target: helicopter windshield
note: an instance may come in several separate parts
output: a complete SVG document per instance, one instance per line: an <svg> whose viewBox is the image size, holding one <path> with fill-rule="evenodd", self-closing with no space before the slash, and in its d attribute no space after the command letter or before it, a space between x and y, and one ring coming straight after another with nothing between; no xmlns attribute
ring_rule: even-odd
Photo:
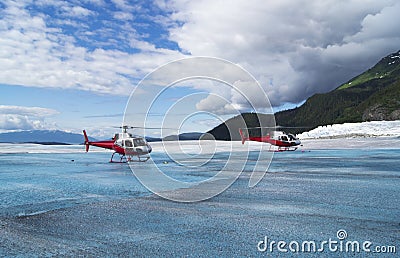
<svg viewBox="0 0 400 258"><path fill-rule="evenodd" d="M146 146L146 144L144 140L145 139L139 138L135 139L133 141L135 147L140 146Z"/></svg>

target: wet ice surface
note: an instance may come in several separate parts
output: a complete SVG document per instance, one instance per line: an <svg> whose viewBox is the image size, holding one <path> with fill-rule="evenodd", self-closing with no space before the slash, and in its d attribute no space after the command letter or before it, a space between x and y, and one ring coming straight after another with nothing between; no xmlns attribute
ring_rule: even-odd
<svg viewBox="0 0 400 258"><path fill-rule="evenodd" d="M116 199L137 197L151 194L134 176L129 166L123 163L108 163L112 152L94 148L94 152L85 153L82 146L51 146L32 144L0 144L0 215L32 215L50 210L72 206L83 203L102 201ZM240 151L231 152L231 145L225 142L220 142L219 153L212 153L213 148L203 155L198 156L199 146L197 142L185 142L180 145L169 141L169 149L174 155L165 153L160 143L153 144L154 151L151 157L154 162L162 172L174 179L186 182L199 182L211 178L224 167L227 159L232 158L237 164L246 162ZM131 168L139 170L149 170L149 162L131 162ZM185 154L189 154L189 158L180 152L180 148L184 148ZM235 143L239 148L242 144ZM184 164L177 163L176 161L184 162ZM255 150L260 144L256 144Z"/></svg>
<svg viewBox="0 0 400 258"><path fill-rule="evenodd" d="M39 256L64 255L113 256L117 255L168 256L271 256L270 252L261 253L257 251L257 243L267 237L272 241L299 241L312 240L319 242L330 239L338 240L335 233L342 228L347 231L349 241L371 241L376 245L396 245L398 252L400 237L400 159L400 140L396 138L370 138L364 139L343 139L304 141L304 147L294 152L275 153L269 171L255 188L248 188L249 172L243 172L238 181L222 194L207 201L193 204L182 204L168 201L155 197L139 184L126 164L108 164L111 152L81 153L82 146L73 147L67 146L57 150L38 147L30 153L12 153L8 149L0 155L0 255L22 255L30 252ZM228 146L215 156L215 160L199 168L188 169L183 166L176 166L155 142L153 159L171 176L181 180L197 181L212 177L221 166L229 150ZM243 157L238 149L234 149L233 158L240 161ZM355 254L341 252L332 255L347 257ZM147 163L138 163L133 165L143 169ZM273 255L284 255L275 249ZM257 153L251 152L250 161ZM294 255L289 252L286 256Z"/></svg>
<svg viewBox="0 0 400 258"><path fill-rule="evenodd" d="M147 190L139 184L126 164L115 164L107 163L111 154L107 153L16 153L0 154L0 215L10 214L15 215L21 215L33 213L38 213L83 203L108 200L118 198L127 198L149 194Z"/></svg>

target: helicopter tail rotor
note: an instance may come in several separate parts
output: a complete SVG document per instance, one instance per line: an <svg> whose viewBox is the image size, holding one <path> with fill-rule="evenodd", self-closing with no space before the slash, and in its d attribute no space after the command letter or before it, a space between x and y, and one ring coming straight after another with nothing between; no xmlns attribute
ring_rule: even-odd
<svg viewBox="0 0 400 258"><path fill-rule="evenodd" d="M89 140L85 130L83 130L84 137L85 141L84 143L85 145L85 149L87 153L89 150L89 145L90 147L89 142Z"/></svg>
<svg viewBox="0 0 400 258"><path fill-rule="evenodd" d="M246 138L243 132L241 127L239 130L239 131L241 138L242 144L244 144L246 140L250 139L247 137Z"/></svg>

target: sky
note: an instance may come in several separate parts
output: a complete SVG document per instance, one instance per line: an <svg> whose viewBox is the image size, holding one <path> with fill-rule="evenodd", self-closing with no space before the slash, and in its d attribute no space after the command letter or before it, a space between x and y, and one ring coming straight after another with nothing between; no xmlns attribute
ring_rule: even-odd
<svg viewBox="0 0 400 258"><path fill-rule="evenodd" d="M139 92L134 104L140 107L149 101L146 97L154 91L153 87L140 87L140 83L151 73L168 63L184 58L199 57L213 57L227 61L244 69L255 78L264 91L275 111L298 106L315 93L328 92L374 65L383 57L400 49L400 2L396 0L348 0L298 0L239 0L227 1L215 0L181 1L75 0L66 1L50 0L2 0L0 4L0 132L16 130L55 129L79 133L86 128L90 135L101 138L112 134L122 123L126 106L133 91ZM184 101L179 105L182 114L176 116L177 124L184 125L185 131L206 131L239 112L254 111L251 106L244 104L235 91L218 81L199 79L174 84L154 101L149 119L155 121L163 119L165 112L175 104L177 100L191 96L189 101ZM260 103L259 94L255 94L252 87L241 86L248 94L251 102ZM144 121L129 121L139 125ZM215 96L219 96L220 101L215 101ZM156 135L160 133L156 130L152 134Z"/></svg>

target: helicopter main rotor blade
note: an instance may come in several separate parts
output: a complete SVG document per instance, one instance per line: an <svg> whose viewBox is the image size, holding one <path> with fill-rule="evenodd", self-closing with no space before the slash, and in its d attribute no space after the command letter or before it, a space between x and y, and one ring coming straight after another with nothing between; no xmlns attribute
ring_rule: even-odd
<svg viewBox="0 0 400 258"><path fill-rule="evenodd" d="M178 130L178 128L174 128L162 127L129 127L132 129L165 129Z"/></svg>
<svg viewBox="0 0 400 258"><path fill-rule="evenodd" d="M266 127L268 126L256 127L251 127L239 128L242 129L254 129L269 128L278 128L276 129L283 128L300 128L304 129L305 128L311 128L313 127L308 127L302 126L304 127L297 127L285 126L281 126L277 125L279 126Z"/></svg>
<svg viewBox="0 0 400 258"><path fill-rule="evenodd" d="M174 128L162 127L149 127L133 126L118 126L120 127L116 127L114 128L127 129L165 129L178 130L178 128Z"/></svg>

